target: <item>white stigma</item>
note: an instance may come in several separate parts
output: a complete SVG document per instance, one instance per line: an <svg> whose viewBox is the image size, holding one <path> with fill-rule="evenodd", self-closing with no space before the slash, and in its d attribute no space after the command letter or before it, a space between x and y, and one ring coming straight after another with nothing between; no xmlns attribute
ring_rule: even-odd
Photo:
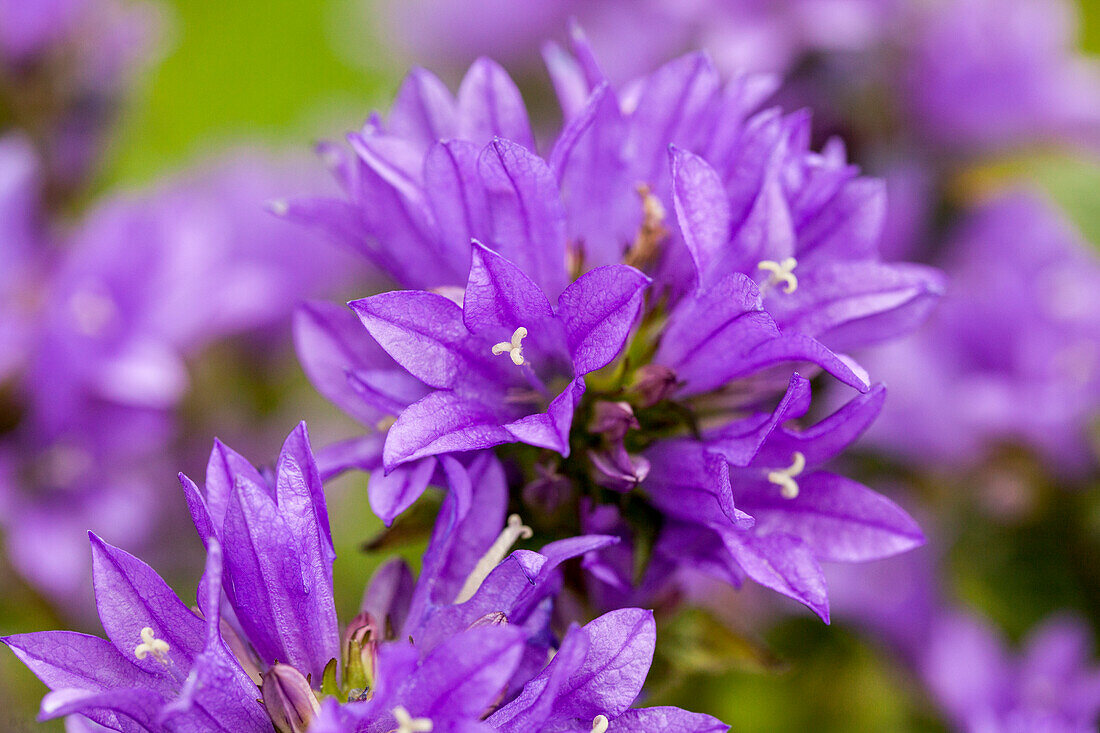
<svg viewBox="0 0 1100 733"><path fill-rule="evenodd" d="M269 211L277 216L282 217L287 215L290 209L290 206L288 201L284 199L276 199L268 202L267 207Z"/></svg>
<svg viewBox="0 0 1100 733"><path fill-rule="evenodd" d="M518 539L528 539L534 535L531 528L523 524L518 514L511 514L508 519L506 526L490 548L478 561L475 567L466 580L455 600L456 604L463 603L473 597L485 579L496 566L501 562Z"/></svg>
<svg viewBox="0 0 1100 733"><path fill-rule="evenodd" d="M168 643L162 639L156 638L154 630L150 627L144 627L139 634L143 642L136 646L134 652L135 656L140 660L144 660L150 653L161 663L167 663L167 654L170 648Z"/></svg>
<svg viewBox="0 0 1100 733"><path fill-rule="evenodd" d="M789 468L771 471L767 475L768 480L780 487L782 496L787 499L795 499L799 494L799 485L794 479L801 474L805 467L806 463L804 455L798 451L792 453L792 462Z"/></svg>
<svg viewBox="0 0 1100 733"><path fill-rule="evenodd" d="M757 268L767 271L771 274L765 284L766 288L784 282L784 292L789 294L794 292L798 286L798 280L793 271L797 265L797 260L793 257L786 257L782 261L764 260L758 263Z"/></svg>
<svg viewBox="0 0 1100 733"><path fill-rule="evenodd" d="M605 733L609 728L609 721L607 717L601 714L593 719L592 725L590 733Z"/></svg>
<svg viewBox="0 0 1100 733"><path fill-rule="evenodd" d="M528 334L528 329L520 325L513 333L510 341L505 341L495 344L492 348L493 355L500 355L507 352L515 365L522 366L525 362L522 350L522 341Z"/></svg>
<svg viewBox="0 0 1100 733"><path fill-rule="evenodd" d="M405 707L398 706L393 709L393 714L398 724L398 726L393 733L430 733L433 729L433 722L427 718L413 718Z"/></svg>

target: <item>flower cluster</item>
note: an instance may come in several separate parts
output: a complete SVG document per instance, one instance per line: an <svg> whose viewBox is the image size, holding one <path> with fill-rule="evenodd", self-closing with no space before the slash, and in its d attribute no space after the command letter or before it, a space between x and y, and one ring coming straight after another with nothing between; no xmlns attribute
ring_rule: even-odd
<svg viewBox="0 0 1100 733"><path fill-rule="evenodd" d="M941 274L927 267L881 262L876 252L885 202L881 183L861 177L835 139L820 153L809 148L809 118L756 108L770 88L766 80L746 76L724 83L706 55L687 56L662 67L624 92L612 89L583 38L576 38L575 55L555 54L550 66L567 120L547 160L539 156L520 94L502 69L486 59L472 66L455 96L425 70L409 75L387 120L374 116L350 138L351 151L324 145L346 197L280 201L278 213L327 232L364 255L403 289L350 302L353 314L320 303L303 308L295 324L300 357L317 388L371 429L367 434L321 452L325 475L353 467L371 471L370 506L389 523L452 463L495 447L521 477L515 491L539 531L570 534L594 525L621 536L620 563L585 562L600 607L653 602L683 572L703 571L738 585L747 577L799 600L827 619L828 607L819 561L860 561L899 553L923 541L915 524L895 505L855 482L819 469L871 424L884 393L844 351L903 334L921 321L942 290ZM846 407L807 428L811 377L821 371L858 392ZM650 558L639 578L631 556Z"/></svg>
<svg viewBox="0 0 1100 733"><path fill-rule="evenodd" d="M381 3L379 21L421 56L470 64L456 86L419 67L406 76L390 109L318 150L332 181L244 152L138 195L87 198L89 176L127 84L150 57L156 6L112 0L0 1L0 526L10 566L74 620L88 589L87 532L96 610L106 638L65 630L6 635L0 639L48 688L39 715L76 731L351 733L725 732L721 719L660 703L693 672L727 670L744 654L768 665L765 636L789 624L816 635L835 617L885 642L949 722L966 731L1087 730L1100 716L1100 679L1088 659L1089 635L1075 619L1053 615L1058 594L1018 611L1015 637L1037 621L1019 656L956 599L982 596L982 580L942 583L956 547L989 546L1011 573L1043 575L1003 550L999 537L1064 554L1068 566L1095 552L1095 501L1046 489L1092 479L1100 388L1100 260L1041 195L998 189L999 168L965 169L1036 143L1094 145L1100 126L1100 73L1071 50L1072 18L1062 1L998 0L550 1L520 11L501 1ZM302 421L270 467L257 465L216 439L201 483L177 474L206 561L192 607L168 585L189 561L155 487L169 467L189 467L193 436L216 418L250 456L296 393L266 373L289 351L287 320L302 370L319 393L359 424L349 435L311 418L316 433L343 438L314 450ZM357 610L344 617L336 555L349 539L328 521L333 482L359 479L382 530L362 551L410 545L375 569ZM562 120L556 131L523 98L540 89L555 96ZM1066 585L1088 604L1097 577L1088 568L1067 571ZM551 85L522 75L539 47ZM253 413L226 406L255 384ZM354 281L347 305L321 300ZM870 486L910 489L897 503ZM716 713L701 694L690 707ZM1058 524L1053 541L1033 529Z"/></svg>
<svg viewBox="0 0 1100 733"><path fill-rule="evenodd" d="M651 611L623 609L566 630L550 659L554 597L561 584L561 562L615 543L614 537L594 535L554 541L537 551L508 551L516 540L531 534L513 515L496 538L508 498L501 467L487 454L454 477L471 485L479 512L465 514L452 493L445 501L417 580L400 560L382 566L368 588L360 613L340 632L334 603L332 566L335 558L320 477L303 423L287 439L273 473L261 471L219 441L211 454L204 491L182 473L180 480L207 557L196 610L189 609L147 564L91 534L97 607L109 640L62 630L9 636L2 639L51 689L41 705L44 719L73 715L84 729L192 731L394 731L463 731L654 730L724 731L726 727L713 718L667 707L633 709L652 658L656 631Z"/></svg>

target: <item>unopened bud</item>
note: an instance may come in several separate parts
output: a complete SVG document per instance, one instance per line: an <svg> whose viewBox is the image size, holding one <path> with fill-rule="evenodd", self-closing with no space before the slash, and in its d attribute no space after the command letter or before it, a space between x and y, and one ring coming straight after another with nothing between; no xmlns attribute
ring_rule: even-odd
<svg viewBox="0 0 1100 733"><path fill-rule="evenodd" d="M648 475L650 468L650 462L644 457L630 454L620 445L607 451L589 451L588 456L594 468L594 479L600 485L616 491L626 492L631 490L643 481Z"/></svg>
<svg viewBox="0 0 1100 733"><path fill-rule="evenodd" d="M568 500L574 490L573 482L568 478L557 471L556 467L536 464L534 468L540 477L525 485L522 490L522 497L525 504L534 509L541 515L551 515Z"/></svg>
<svg viewBox="0 0 1100 733"><path fill-rule="evenodd" d="M381 635L374 619L369 613L360 613L351 622L345 630L343 650L346 687L353 689L366 689L372 686L373 682L375 662Z"/></svg>
<svg viewBox="0 0 1100 733"><path fill-rule="evenodd" d="M594 406L593 417L588 426L590 432L605 435L609 440L620 441L630 429L638 429L640 426L629 403L621 402L597 401Z"/></svg>
<svg viewBox="0 0 1100 733"><path fill-rule="evenodd" d="M642 407L650 407L667 398L675 388L677 381L676 373L670 368L656 364L649 364L639 368L636 372L631 391L638 396L639 400L638 404Z"/></svg>
<svg viewBox="0 0 1100 733"><path fill-rule="evenodd" d="M291 665L276 663L263 677L261 688L263 703L274 727L278 733L305 733L314 717L320 710L320 705L306 678Z"/></svg>

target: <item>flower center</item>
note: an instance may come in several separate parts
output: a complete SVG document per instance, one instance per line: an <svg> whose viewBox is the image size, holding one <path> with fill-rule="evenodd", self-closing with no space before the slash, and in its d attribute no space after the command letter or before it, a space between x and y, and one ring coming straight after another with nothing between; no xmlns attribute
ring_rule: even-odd
<svg viewBox="0 0 1100 733"><path fill-rule="evenodd" d="M398 726L393 733L430 733L433 729L433 722L427 718L413 718L410 714L407 709L402 706L398 706L393 709L393 714L398 724Z"/></svg>
<svg viewBox="0 0 1100 733"><path fill-rule="evenodd" d="M510 341L503 341L496 344L492 347L492 352L494 356L508 352L512 361L517 366L522 366L525 362L522 350L522 341L528 334L528 329L520 325L513 333Z"/></svg>
<svg viewBox="0 0 1100 733"><path fill-rule="evenodd" d="M590 733L606 733L609 727L609 721L607 717L602 714L599 714L593 720Z"/></svg>
<svg viewBox="0 0 1100 733"><path fill-rule="evenodd" d="M804 455L798 451L792 453L792 464L787 468L770 471L767 475L768 480L780 487L782 496L787 499L794 499L799 495L800 487L794 479L801 474L805 467L806 463Z"/></svg>
<svg viewBox="0 0 1100 733"><path fill-rule="evenodd" d="M150 653L161 663L167 663L167 654L170 648L169 644L162 639L156 638L154 630L150 627L144 627L139 634L143 642L136 646L134 652L137 659L144 660Z"/></svg>
<svg viewBox="0 0 1100 733"><path fill-rule="evenodd" d="M521 518L516 514L511 514L508 519L506 526L490 548L478 561L475 567L466 580L455 600L456 604L463 603L473 597L486 577L501 562L518 539L529 539L533 534L532 529L522 523Z"/></svg>
<svg viewBox="0 0 1100 733"><path fill-rule="evenodd" d="M769 277L762 286L762 290L784 282L784 292L788 294L792 293L798 288L798 280L793 271L797 265L797 260L793 257L786 257L782 261L764 260L758 263L757 268L769 272Z"/></svg>

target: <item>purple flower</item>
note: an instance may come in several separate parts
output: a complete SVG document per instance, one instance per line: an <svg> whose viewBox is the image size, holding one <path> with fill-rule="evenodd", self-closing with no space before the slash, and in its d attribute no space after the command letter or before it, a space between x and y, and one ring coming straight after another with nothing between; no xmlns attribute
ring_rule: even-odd
<svg viewBox="0 0 1100 733"><path fill-rule="evenodd" d="M333 597L332 564L335 558L322 486L303 423L287 439L276 465L274 480L265 479L246 459L217 441L207 469L205 492L201 492L189 478L179 475L197 531L207 548L216 541L225 549L223 583L229 603L236 610L240 631L264 666L284 661L304 674L320 679L328 662L339 656L339 635Z"/></svg>
<svg viewBox="0 0 1100 733"><path fill-rule="evenodd" d="M461 307L442 295L413 291L386 293L350 303L374 339L413 375L435 390L402 412L388 434L383 459L388 467L430 455L485 448L517 441L569 454L568 438L573 412L584 391L583 376L608 364L618 353L637 315L648 279L634 268L613 265L588 272L562 291L554 308L541 288L512 262L483 246L475 244L471 271Z"/></svg>
<svg viewBox="0 0 1100 733"><path fill-rule="evenodd" d="M818 469L840 453L864 431L881 408L884 391L879 385L819 423L801 430L787 424L803 415L809 404L808 382L796 376L779 407L771 414L762 413L703 434L701 440L683 439L658 442L645 453L653 468L640 488L669 519L653 550L664 558L654 568L669 576L680 566L693 566L738 586L746 577L808 605L827 621L829 615L825 579L818 562L864 562L906 552L925 541L914 520L890 501L855 481ZM652 595L661 588L658 577L650 576L641 588Z"/></svg>
<svg viewBox="0 0 1100 733"><path fill-rule="evenodd" d="M1095 147L1100 139L1100 66L1076 55L1075 7L1069 2L1036 0L956 0L929 11L911 25L911 55L906 59L901 106L911 114L913 127L936 143L947 148L986 150L1039 142L1068 140Z"/></svg>
<svg viewBox="0 0 1100 733"><path fill-rule="evenodd" d="M640 693L652 659L656 636L652 612L632 608L610 612L581 627L573 625L565 635L554 657L542 672L525 685L518 697L495 712L485 721L495 729L506 732L568 730L606 731L610 728L626 731L673 730L722 733L729 727L712 717L669 707L634 709L629 708Z"/></svg>
<svg viewBox="0 0 1100 733"><path fill-rule="evenodd" d="M1082 731L1094 729L1100 719L1100 669L1089 665L1091 642L1089 631L1079 619L1067 617L1053 618L1031 631L1019 655L1011 654L997 634L982 622L962 614L944 614L933 626L920 667L921 674L936 700L960 728L969 731Z"/></svg>
<svg viewBox="0 0 1100 733"><path fill-rule="evenodd" d="M1097 346L1100 341L1100 263L1091 248L1047 201L1021 191L989 202L972 214L952 236L944 268L952 275L952 286L939 312L917 336L866 355L872 370L894 386L888 407L868 437L877 446L905 459L956 465L974 464L1000 443L1022 443L1040 453L1062 472L1078 472L1094 459L1087 439L1089 422L1100 399L1100 375Z"/></svg>
<svg viewBox="0 0 1100 733"><path fill-rule="evenodd" d="M595 3L561 0L516 8L496 0L478 0L472 3L410 1L384 3L382 17L387 33L381 39L416 59L428 59L445 68L457 68L486 53L525 70L534 66L537 43L563 35L568 19L574 15L590 31L594 45L615 79L626 80L688 48L704 46L714 53L725 69L784 71L806 52L860 50L872 44L889 29L888 21L896 15L896 0L797 0L780 4L761 0L735 0L731 2L685 2L678 0L611 1Z"/></svg>
<svg viewBox="0 0 1100 733"><path fill-rule="evenodd" d="M65 193L85 182L91 168L102 152L104 137L114 120L127 85L154 59L153 48L161 22L157 6L149 2L132 3L115 0L46 0L30 3L19 0L0 0L0 72L5 78L5 104L14 120L30 126L23 130L39 147L50 182Z"/></svg>
<svg viewBox="0 0 1100 733"><path fill-rule="evenodd" d="M855 623L883 638L921 682L950 721L960 730L975 732L1082 731L1094 729L1100 716L1100 668L1090 663L1092 642L1089 631L1081 619L1066 615L1051 617L1029 633L1019 651L1011 650L997 630L981 618L952 606L941 594L932 555L927 550L872 565L861 574L843 573L836 578L837 615Z"/></svg>
<svg viewBox="0 0 1100 733"><path fill-rule="evenodd" d="M221 549L216 540L210 544L206 571L198 592L201 616L188 609L150 567L91 534L97 607L109 640L68 631L41 632L4 637L3 642L52 690L42 701L42 720L78 714L113 730L219 730L270 731L266 714L256 700L256 686L235 659L219 633Z"/></svg>

